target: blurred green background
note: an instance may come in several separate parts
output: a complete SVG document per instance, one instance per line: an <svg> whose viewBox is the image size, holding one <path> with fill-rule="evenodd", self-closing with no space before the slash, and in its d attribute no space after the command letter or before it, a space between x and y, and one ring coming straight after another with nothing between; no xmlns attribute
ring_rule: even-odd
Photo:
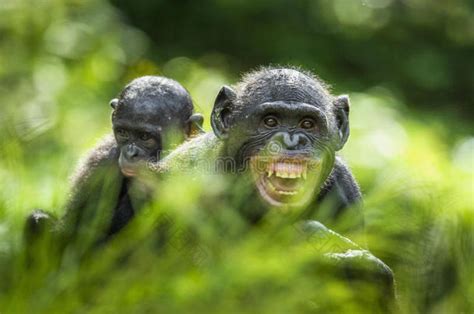
<svg viewBox="0 0 474 314"><path fill-rule="evenodd" d="M60 214L69 189L67 180L80 156L110 130L110 108L107 104L129 80L141 75L158 74L176 79L190 91L197 108L207 119L215 96L222 85L235 83L241 74L260 65L296 65L315 72L332 86L334 93L348 93L351 98L351 138L342 153L355 173L365 195L368 241L372 251L394 269L398 281L402 312L467 313L473 309L474 203L474 2L466 0L441 1L423 0L275 0L132 1L120 0L0 0L0 242L1 270L14 278L26 277L23 271L11 272L12 259L21 249L21 231L25 215L33 208L44 208ZM34 305L36 299L27 297L27 288L11 287L6 279L0 300L22 312ZM139 284L133 299L139 304L142 296ZM191 273L181 284L185 291L192 280ZM77 310L83 303L74 298L69 305ZM184 307L192 303L181 300Z"/></svg>

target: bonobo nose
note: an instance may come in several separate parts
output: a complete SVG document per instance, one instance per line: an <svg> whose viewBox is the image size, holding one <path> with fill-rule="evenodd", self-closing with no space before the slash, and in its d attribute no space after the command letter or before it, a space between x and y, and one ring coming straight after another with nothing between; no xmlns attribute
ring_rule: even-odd
<svg viewBox="0 0 474 314"><path fill-rule="evenodd" d="M309 139L303 134L299 133L291 134L286 132L275 135L274 140L278 141L283 147L284 148L290 150L298 150L302 149L307 148L307 147L309 143Z"/></svg>
<svg viewBox="0 0 474 314"><path fill-rule="evenodd" d="M139 152L137 147L133 144L129 145L128 145L125 151L125 156L126 154L127 159L133 159L138 156Z"/></svg>

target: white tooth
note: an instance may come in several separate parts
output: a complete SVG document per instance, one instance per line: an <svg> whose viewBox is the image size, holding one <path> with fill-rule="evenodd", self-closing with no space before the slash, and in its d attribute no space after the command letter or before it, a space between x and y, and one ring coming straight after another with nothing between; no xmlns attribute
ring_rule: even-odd
<svg viewBox="0 0 474 314"><path fill-rule="evenodd" d="M268 177L272 176L275 171L274 165L273 163L269 163L267 167L267 175Z"/></svg>
<svg viewBox="0 0 474 314"><path fill-rule="evenodd" d="M267 185L270 190L274 192L276 191L276 190L272 183L270 182L268 182L268 185Z"/></svg>
<svg viewBox="0 0 474 314"><path fill-rule="evenodd" d="M279 194L286 195L296 195L297 193L298 192L288 191L278 191Z"/></svg>

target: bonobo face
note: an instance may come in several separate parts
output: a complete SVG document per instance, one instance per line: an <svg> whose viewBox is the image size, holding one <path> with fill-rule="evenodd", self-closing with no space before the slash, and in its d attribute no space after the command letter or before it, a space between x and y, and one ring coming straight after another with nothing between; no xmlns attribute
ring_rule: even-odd
<svg viewBox="0 0 474 314"><path fill-rule="evenodd" d="M118 161L122 174L128 177L133 177L148 161L155 162L159 159L162 151L171 148L180 143L194 132L194 126L202 125L202 116L198 114L192 114L193 106L190 96L182 86L172 80L161 77L145 76L135 80L125 87L118 99L112 100L110 104L114 110L112 116L113 130L120 152Z"/></svg>
<svg viewBox="0 0 474 314"><path fill-rule="evenodd" d="M113 116L113 128L118 147L120 150L119 165L122 172L125 176L132 177L136 175L139 168L144 166L149 161L156 162L163 148L163 138L165 130L176 129L178 128L182 131L177 133L179 137L178 141L182 141L184 137L184 128L177 121L167 120L165 111L156 104L155 106L145 106L142 104L135 104L133 105L122 103L121 108L117 108Z"/></svg>
<svg viewBox="0 0 474 314"><path fill-rule="evenodd" d="M270 71L263 74L258 72L246 80L252 85L242 87L237 93L225 86L216 100L212 121L215 134L226 141L227 154L234 157L238 168L250 171L255 183L255 187L262 199L272 206L300 206L306 204L317 195L321 186L330 173L334 163L335 151L341 148L348 134L347 120L348 106L341 105L347 98L334 98L314 79L294 70L285 69Z"/></svg>
<svg viewBox="0 0 474 314"><path fill-rule="evenodd" d="M118 162L123 175L130 177L135 176L139 167L143 166L148 161L157 161L162 147L161 140L160 128L151 129L139 125L135 127L126 126L125 124L118 122L114 127L114 133L118 146L120 150L120 154Z"/></svg>
<svg viewBox="0 0 474 314"><path fill-rule="evenodd" d="M250 118L239 120L243 123L236 123L229 135L229 142L235 142L235 137L240 135L239 129L247 129L254 128L254 134L249 136L248 140L240 145L237 155L244 163L249 165L256 187L263 199L273 206L294 205L305 203L315 195L315 189L326 174L323 170L331 167L333 162L333 154L329 145L328 121L324 112L315 106L305 103L286 101L277 101L273 102L266 102L243 113Z"/></svg>

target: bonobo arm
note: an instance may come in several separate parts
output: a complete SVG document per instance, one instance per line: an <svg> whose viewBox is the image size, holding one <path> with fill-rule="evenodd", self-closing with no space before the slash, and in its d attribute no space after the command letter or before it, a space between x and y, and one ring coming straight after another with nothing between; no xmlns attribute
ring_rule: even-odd
<svg viewBox="0 0 474 314"><path fill-rule="evenodd" d="M118 166L118 151L115 139L111 136L107 136L93 149L89 153L77 169L72 179L72 185L63 216L59 219L44 210L35 210L27 217L24 229L24 238L27 251L33 253L43 240L51 237L66 244L74 237L80 226L87 226L90 231L91 223L95 226L104 224L102 231L106 230L110 221L115 222L111 219L112 211L116 206L123 183L123 179ZM96 231L102 230L95 227ZM102 208L110 210L99 210Z"/></svg>
<svg viewBox="0 0 474 314"><path fill-rule="evenodd" d="M153 172L160 173L176 172L181 173L192 170L201 170L205 172L210 172L215 171L215 162L220 155L223 148L223 142L216 137L213 133L206 133L197 136L180 145L156 164L150 164L150 168Z"/></svg>
<svg viewBox="0 0 474 314"><path fill-rule="evenodd" d="M51 241L56 236L55 231L55 226L57 223L57 218L52 214L40 209L35 209L27 218L24 226L23 235L24 246L25 250L26 264L29 267L34 267L37 269L44 267L51 263L51 254L55 241Z"/></svg>
<svg viewBox="0 0 474 314"><path fill-rule="evenodd" d="M30 249L34 246L48 233L53 231L54 226L57 222L57 218L52 214L40 209L35 209L27 218L25 223L24 230L24 236L25 246Z"/></svg>
<svg viewBox="0 0 474 314"><path fill-rule="evenodd" d="M350 240L329 229L317 221L312 220L300 223L297 227L316 250L324 256L323 265L328 272L343 280L347 280L354 289L356 298L362 302L369 300L371 304L384 313L388 311L396 309L396 296L394 276L392 270L384 263L379 259ZM371 295L364 295L368 290ZM359 291L356 289L363 288Z"/></svg>
<svg viewBox="0 0 474 314"><path fill-rule="evenodd" d="M69 235L76 233L80 225L93 223L94 225L107 223L118 200L123 182L123 177L117 162L119 154L115 139L111 136L108 136L100 143L87 155L85 159L80 165L73 176L71 192L65 209L65 213L60 222L59 228Z"/></svg>

